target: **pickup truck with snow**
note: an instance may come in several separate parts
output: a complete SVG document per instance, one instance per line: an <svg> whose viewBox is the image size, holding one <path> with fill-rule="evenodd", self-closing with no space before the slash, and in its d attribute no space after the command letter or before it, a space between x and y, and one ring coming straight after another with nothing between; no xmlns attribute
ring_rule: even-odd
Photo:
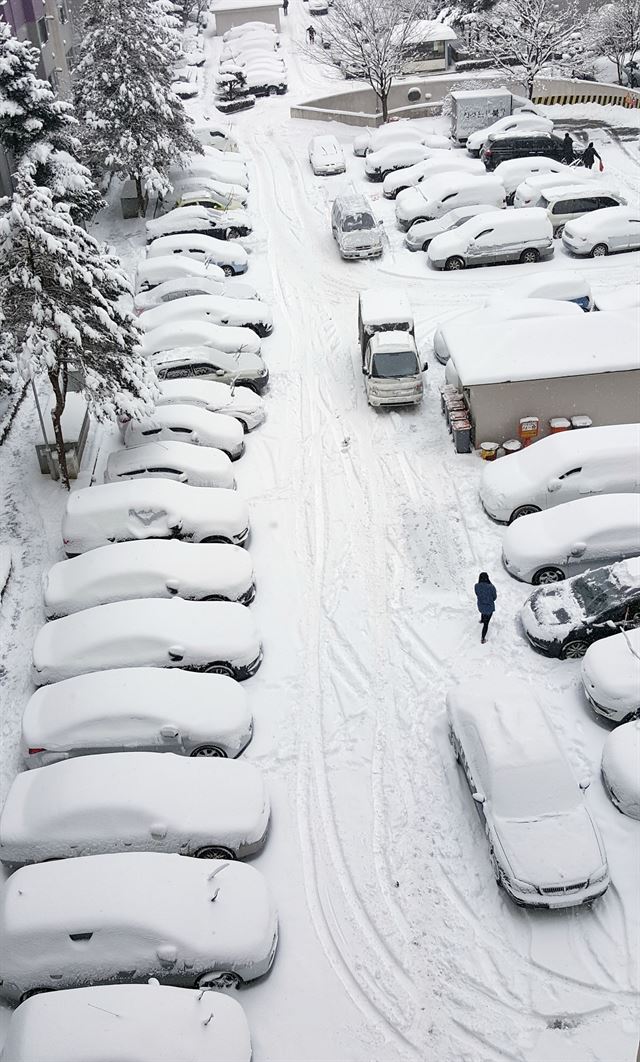
<svg viewBox="0 0 640 1062"><path fill-rule="evenodd" d="M415 341L413 316L407 300L401 291L369 290L359 293L359 336L365 387L369 404L374 407L419 404L423 395L423 384L422 373L428 366L421 364Z"/></svg>

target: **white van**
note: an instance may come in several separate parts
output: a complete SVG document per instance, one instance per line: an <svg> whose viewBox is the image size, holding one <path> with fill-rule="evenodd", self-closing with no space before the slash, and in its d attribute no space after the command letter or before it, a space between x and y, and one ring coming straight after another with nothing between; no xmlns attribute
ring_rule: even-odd
<svg viewBox="0 0 640 1062"><path fill-rule="evenodd" d="M499 461L486 465L481 482L480 497L484 508L490 517L501 523L511 523L517 518L577 499L596 495L640 493L640 424L622 424L567 431L545 437L530 447Z"/></svg>
<svg viewBox="0 0 640 1062"><path fill-rule="evenodd" d="M478 176L458 173L446 173L437 175L425 180L415 187L409 188L399 194L396 200L396 217L399 227L405 231L418 220L429 220L440 217L456 207L486 203L498 209L506 206L504 184L493 175Z"/></svg>
<svg viewBox="0 0 640 1062"><path fill-rule="evenodd" d="M611 207L626 206L627 200L616 191L599 183L591 188L579 184L559 187L553 186L542 189L539 206L545 210L552 224L555 236L561 236L566 223L590 212Z"/></svg>
<svg viewBox="0 0 640 1062"><path fill-rule="evenodd" d="M487 265L513 262L534 263L553 256L553 229L545 210L535 209L518 214L512 211L490 211L472 218L456 228L440 234L430 242L427 252L427 261L435 269L456 270L477 265Z"/></svg>
<svg viewBox="0 0 640 1062"><path fill-rule="evenodd" d="M320 135L312 138L309 144L308 152L310 164L315 175L328 175L344 173L346 168L345 160L342 148L334 135Z"/></svg>
<svg viewBox="0 0 640 1062"><path fill-rule="evenodd" d="M332 232L342 258L347 260L379 257L383 250L380 227L374 216L371 205L366 197L354 193L339 196L334 200L331 216Z"/></svg>
<svg viewBox="0 0 640 1062"><path fill-rule="evenodd" d="M589 171L585 169L578 171L571 167L566 167L565 171L551 176L547 173L534 174L521 182L516 188L513 199L513 205L518 208L539 206L543 189L553 186L558 188L580 184L590 186L594 179L594 175Z"/></svg>

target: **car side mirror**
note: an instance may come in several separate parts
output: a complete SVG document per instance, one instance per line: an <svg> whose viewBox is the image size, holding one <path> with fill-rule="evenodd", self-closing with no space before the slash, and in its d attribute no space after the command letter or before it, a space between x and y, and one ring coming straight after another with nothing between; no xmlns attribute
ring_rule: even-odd
<svg viewBox="0 0 640 1062"><path fill-rule="evenodd" d="M168 579L165 584L170 593L174 594L178 593L179 587L178 580L174 579Z"/></svg>
<svg viewBox="0 0 640 1062"><path fill-rule="evenodd" d="M428 362L425 360L422 364L421 370L422 372L426 372L428 369Z"/></svg>
<svg viewBox="0 0 640 1062"><path fill-rule="evenodd" d="M224 376L224 370L219 368L215 370L215 375L220 376Z"/></svg>
<svg viewBox="0 0 640 1062"><path fill-rule="evenodd" d="M199 437L197 433L193 433L191 437L191 443L195 445L200 445L200 441Z"/></svg>
<svg viewBox="0 0 640 1062"><path fill-rule="evenodd" d="M180 661L184 659L185 651L183 647L179 646L173 646L168 649L168 655L171 660L176 661Z"/></svg>
<svg viewBox="0 0 640 1062"><path fill-rule="evenodd" d="M162 945L157 948L156 954L163 965L172 965L176 963L177 959L177 948L172 945Z"/></svg>
<svg viewBox="0 0 640 1062"><path fill-rule="evenodd" d="M591 783L591 777L585 777L579 782L579 786L582 791L586 791L589 787Z"/></svg>
<svg viewBox="0 0 640 1062"><path fill-rule="evenodd" d="M163 725L160 730L160 734L162 738L169 739L177 738L179 735L179 730L173 725Z"/></svg>
<svg viewBox="0 0 640 1062"><path fill-rule="evenodd" d="M485 795L477 791L473 793L473 799L478 803L482 805L485 803L486 799Z"/></svg>
<svg viewBox="0 0 640 1062"><path fill-rule="evenodd" d="M161 840L165 838L167 834L167 827L165 823L152 823L149 828L149 835L155 839Z"/></svg>
<svg viewBox="0 0 640 1062"><path fill-rule="evenodd" d="M586 544L582 542L579 542L574 544L571 550L571 556L577 557L581 556L585 553L586 549Z"/></svg>
<svg viewBox="0 0 640 1062"><path fill-rule="evenodd" d="M549 481L547 488L548 492L554 492L561 489L562 483L559 478L554 478Z"/></svg>

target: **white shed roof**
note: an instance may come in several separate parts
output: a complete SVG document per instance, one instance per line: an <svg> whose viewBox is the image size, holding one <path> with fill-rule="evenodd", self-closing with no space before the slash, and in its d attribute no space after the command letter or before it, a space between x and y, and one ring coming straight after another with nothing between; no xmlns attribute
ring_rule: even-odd
<svg viewBox="0 0 640 1062"><path fill-rule="evenodd" d="M457 35L452 27L441 22L433 20L422 19L417 21L412 27L411 38L419 41L436 40L442 40L444 41L457 39Z"/></svg>
<svg viewBox="0 0 640 1062"><path fill-rule="evenodd" d="M640 369L640 338L637 314L633 311L586 313L581 317L554 317L510 321L508 327L496 327L495 323L474 327L473 332L464 333L459 329L450 348L452 362L463 387L516 381L589 375Z"/></svg>
<svg viewBox="0 0 640 1062"><path fill-rule="evenodd" d="M213 6L212 10L214 14L218 13L242 11L251 12L256 9L275 8L282 8L282 0L225 0L223 2L217 3Z"/></svg>

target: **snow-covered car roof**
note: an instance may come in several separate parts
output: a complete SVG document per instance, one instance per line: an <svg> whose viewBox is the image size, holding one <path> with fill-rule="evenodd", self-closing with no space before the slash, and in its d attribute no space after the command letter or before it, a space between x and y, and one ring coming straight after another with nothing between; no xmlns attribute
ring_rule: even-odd
<svg viewBox="0 0 640 1062"><path fill-rule="evenodd" d="M203 294L172 300L144 312L139 319L143 327L148 331L177 320L191 317L195 319L202 318L215 324L226 327L232 326L240 328L249 323L261 324L270 329L273 325L273 315L269 308L258 300L229 299L222 296Z"/></svg>
<svg viewBox="0 0 640 1062"><path fill-rule="evenodd" d="M262 342L253 330L243 327L219 325L207 319L200 319L187 317L183 319L171 320L166 323L150 329L143 338L141 345L143 352L149 355L182 347L199 346L209 346L231 355L238 353L259 354Z"/></svg>
<svg viewBox="0 0 640 1062"><path fill-rule="evenodd" d="M589 282L585 275L577 271L564 269L560 271L547 273L535 273L527 277L517 279L509 284L509 298L527 298L565 300L570 300L592 295Z"/></svg>
<svg viewBox="0 0 640 1062"><path fill-rule="evenodd" d="M97 986L39 994L25 1001L11 1016L2 1056L8 1062L103 1062L106 1057L111 1062L251 1062L251 1042L248 1024L241 1005L227 994L153 984Z"/></svg>
<svg viewBox="0 0 640 1062"><path fill-rule="evenodd" d="M246 504L236 491L224 489L194 487L171 480L149 478L136 481L97 485L73 491L68 497L63 525L63 537L75 536L79 528L82 534L104 534L105 524L110 532L112 520L125 522L131 533L129 538L145 538L144 531L158 519L167 521L169 526L183 521L195 529L205 521L215 521L216 525L226 525L230 532L237 533L248 526L249 516Z"/></svg>
<svg viewBox="0 0 640 1062"><path fill-rule="evenodd" d="M640 305L640 285L636 284L629 284L615 290L604 293L597 293L595 297L595 302L599 311L612 312L628 309L637 309Z"/></svg>
<svg viewBox="0 0 640 1062"><path fill-rule="evenodd" d="M204 263L182 255L168 254L164 256L149 258L140 262L137 267L135 281L135 290L137 294L146 286L152 287L169 280L194 277L219 281L225 281L225 274L220 267L211 262Z"/></svg>
<svg viewBox="0 0 640 1062"><path fill-rule="evenodd" d="M378 150L367 155L365 161L365 169L382 168L385 163L395 163L406 159L407 164L427 159L431 156L430 149L426 148L422 143L413 141L404 142L400 141L388 144Z"/></svg>
<svg viewBox="0 0 640 1062"><path fill-rule="evenodd" d="M619 726L606 737L602 757L602 772L604 781L614 803L623 813L633 818L640 819L640 720L636 719Z"/></svg>
<svg viewBox="0 0 640 1062"><path fill-rule="evenodd" d="M550 173L533 174L525 178L517 187L515 194L519 197L529 192L541 192L546 188L555 187L559 188L571 185L575 187L579 186L582 193L585 184L590 186L595 180L599 180L594 173L586 169L576 170L572 167L564 167L560 173L548 175Z"/></svg>
<svg viewBox="0 0 640 1062"><path fill-rule="evenodd" d="M7 862L39 861L54 854L72 854L71 845L103 852L120 845L120 839L145 842L160 825L166 834L207 839L236 851L263 839L269 816L269 802L264 777L259 768L245 759L202 758L152 752L113 752L108 755L75 757L18 774L11 785L0 816L0 859Z"/></svg>
<svg viewBox="0 0 640 1062"><path fill-rule="evenodd" d="M187 205L173 208L165 214L151 221L146 222L147 239L168 234L179 233L192 227L197 231L198 224L204 228L219 227L223 225L227 227L251 227L251 222L246 211L239 209L231 209L227 211L221 211L199 205Z"/></svg>
<svg viewBox="0 0 640 1062"><path fill-rule="evenodd" d="M640 709L640 627L631 630L620 632L596 641L589 646L582 662L582 674L583 682L595 701L619 712L621 718Z"/></svg>
<svg viewBox="0 0 640 1062"><path fill-rule="evenodd" d="M619 469L628 465L632 471L637 468L640 460L640 423L595 426L586 430L562 432L551 435L537 441L534 447L527 447L512 455L515 462L499 461L486 466L483 472L483 481L496 489L508 489L512 485L517 488L521 485L523 477L532 479L537 483L542 482L590 459L608 456L617 460Z"/></svg>
<svg viewBox="0 0 640 1062"><path fill-rule="evenodd" d="M442 173L461 171L481 175L485 174L485 168L481 160L452 155L440 156L434 152L431 156L419 162L388 174L383 183L383 190L390 191L406 183L411 186L426 178Z"/></svg>
<svg viewBox="0 0 640 1062"><path fill-rule="evenodd" d="M225 675L150 667L135 667L92 672L38 688L27 703L22 722L22 742L24 752L30 748L69 748L80 728L98 748L102 739L110 745L118 734L125 743L129 734L139 736L140 732L159 732L163 725L172 724L198 742L200 734L205 741L214 729L223 737L247 732L251 727L251 714L246 686Z"/></svg>
<svg viewBox="0 0 640 1062"><path fill-rule="evenodd" d="M195 479L204 486L210 483L215 486L234 489L235 481L232 464L227 454L216 448L196 446L180 441L164 440L147 442L137 446L125 448L112 452L108 458L104 475L104 482L118 482L122 477L143 474L147 471L164 468L184 472L189 479Z"/></svg>
<svg viewBox="0 0 640 1062"><path fill-rule="evenodd" d="M599 182L597 186L585 187L584 183L566 184L562 183L559 185L555 184L555 175L552 174L548 184L541 188L542 194L549 204L558 199L578 197L582 197L590 195L599 197L605 195L619 196L619 190L615 187Z"/></svg>
<svg viewBox="0 0 640 1062"><path fill-rule="evenodd" d="M109 544L56 564L43 576L43 600L47 617L61 616L111 600L158 596L162 588L168 588L163 596L170 597L174 592L185 598L224 595L224 588L251 587L254 580L253 566L249 552L238 546L224 543L200 544L170 539L134 541ZM233 425L231 418L223 418Z"/></svg>
<svg viewBox="0 0 640 1062"><path fill-rule="evenodd" d="M392 141L412 141L423 142L425 134L423 130L412 121L407 120L385 125L368 133L361 134L355 139L367 141L367 149L372 152L377 150Z"/></svg>
<svg viewBox="0 0 640 1062"><path fill-rule="evenodd" d="M532 127L524 127L502 131L489 132L485 140L485 145L488 143L499 143L504 140L529 138L532 136L547 136L554 139L559 143L563 143L561 139L557 134L553 133L552 128L541 128L535 125Z"/></svg>
<svg viewBox="0 0 640 1062"><path fill-rule="evenodd" d="M159 382L160 395L158 405L176 402L187 402L203 406L212 411L222 410L231 411L235 409L240 413L247 413L265 420L265 401L247 387L237 386L232 389L229 385L215 381L184 378L185 379L165 380Z"/></svg>
<svg viewBox="0 0 640 1062"><path fill-rule="evenodd" d="M137 420L128 421L128 426L135 431L136 436L152 430L175 426L186 427L193 431L202 433L202 438L208 438L214 433L219 440L220 449L232 448L242 441L242 428L234 419L202 407L185 402L183 403L157 405L153 412ZM205 442L204 446L213 445Z"/></svg>
<svg viewBox="0 0 640 1062"><path fill-rule="evenodd" d="M129 927L136 934L135 951L141 934L145 936L154 955L158 940L176 940L198 955L208 951L218 961L269 953L277 917L262 874L249 865L234 861L205 860L164 853L123 853L53 861L19 869L8 880L0 908L3 945L0 970L4 977L30 972L34 961L55 968L71 955L69 933L98 929L92 951L98 964L103 947L108 950L110 930L118 932Z"/></svg>
<svg viewBox="0 0 640 1062"><path fill-rule="evenodd" d="M514 322L509 330L496 329L494 325L478 326L471 337L461 338L450 352L461 385L466 386L626 371L640 368L640 353L637 346L637 320L634 311L583 313L565 318L545 317Z"/></svg>
<svg viewBox="0 0 640 1062"><path fill-rule="evenodd" d="M227 161L226 156L224 162L207 156L203 157L197 156L196 158L188 162L179 170L172 171L171 176L175 184L179 185L181 181L192 179L219 182L227 186L228 192L232 195L236 189L247 190L249 186L245 163L239 162Z"/></svg>
<svg viewBox="0 0 640 1062"><path fill-rule="evenodd" d="M230 352L221 351L213 346L197 345L199 346L181 346L160 351L149 356L156 373L168 366L184 366L196 363L207 364L219 368L228 373L246 373L251 372L260 373L267 370L261 355L242 351ZM199 339L201 344L207 337L201 332L195 335L194 339Z"/></svg>
<svg viewBox="0 0 640 1062"><path fill-rule="evenodd" d="M553 129L553 121L540 115L524 113L515 113L499 119L482 129L473 131L467 138L467 147L480 146L490 135L505 132L512 134L521 129L527 132L538 130L549 132Z"/></svg>
<svg viewBox="0 0 640 1062"><path fill-rule="evenodd" d="M402 290L395 288L377 288L360 291L360 315L366 328L372 329L404 322L413 323L413 314L407 296Z"/></svg>
<svg viewBox="0 0 640 1062"><path fill-rule="evenodd" d="M589 212L581 217L573 219L565 226L572 235L588 237L593 234L605 234L615 231L619 231L619 227L628 225L630 229L635 226L640 235L640 208L624 205L608 207Z"/></svg>
<svg viewBox="0 0 640 1062"><path fill-rule="evenodd" d="M47 623L36 635L33 648L34 677L39 685L43 678L50 681L111 667L180 665L201 667L213 661L223 661L238 666L250 665L261 653L259 635L250 610L239 603L188 601L175 598L122 601L101 605Z"/></svg>
<svg viewBox="0 0 640 1062"><path fill-rule="evenodd" d="M222 38L223 42L243 37L256 32L264 32L271 35L277 39L278 37L277 31L273 24L258 20L252 20L231 28L224 33Z"/></svg>
<svg viewBox="0 0 640 1062"><path fill-rule="evenodd" d="M185 254L191 249L206 255L208 260L231 265L240 268L247 268L248 258L246 250L238 243L234 241L225 241L200 233L166 235L156 238L147 248L147 257L151 259L173 255Z"/></svg>
<svg viewBox="0 0 640 1062"><path fill-rule="evenodd" d="M181 277L163 282L147 292L137 294L134 300L134 305L138 313L162 304L164 300L169 301L198 293L250 301L257 299L257 291L242 279L238 281L234 278L226 278L222 281L208 278L195 277Z"/></svg>
<svg viewBox="0 0 640 1062"><path fill-rule="evenodd" d="M636 541L636 549L632 555L640 555L640 495L628 493L596 495L580 498L518 519L507 527L503 540L503 551L506 557L515 558L535 559L545 555L545 551L550 547L555 555L566 557L575 546L598 536L614 545L619 536L627 547L629 539Z"/></svg>
<svg viewBox="0 0 640 1062"><path fill-rule="evenodd" d="M173 176L174 194L179 202L192 198L196 195L210 195L226 209L236 202L244 208L248 202L248 192L243 186L221 179L216 179L211 176L198 175L185 171Z"/></svg>

